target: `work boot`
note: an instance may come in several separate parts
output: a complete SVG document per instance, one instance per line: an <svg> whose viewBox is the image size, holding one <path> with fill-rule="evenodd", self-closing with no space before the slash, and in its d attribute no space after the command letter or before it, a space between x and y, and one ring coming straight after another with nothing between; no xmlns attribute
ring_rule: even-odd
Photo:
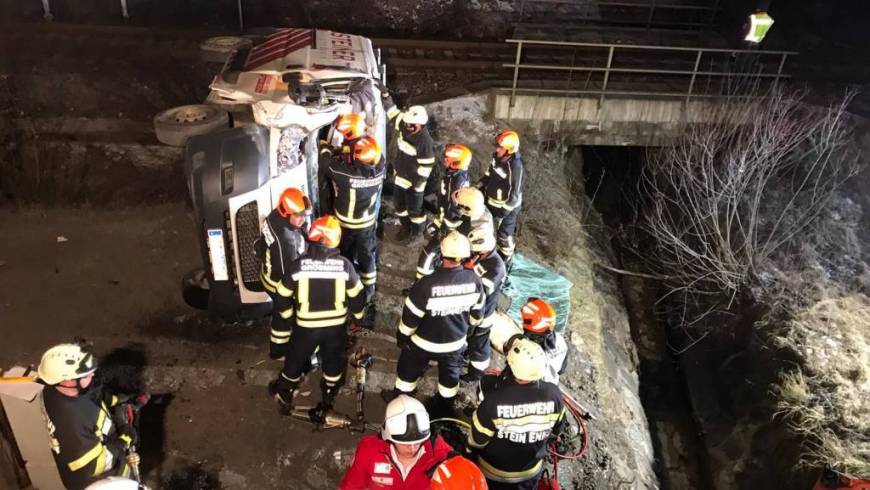
<svg viewBox="0 0 870 490"><path fill-rule="evenodd" d="M268 384L268 392L275 400L278 405L278 410L281 415L289 416L292 412L293 399L295 391L299 383L290 381L279 375L279 377Z"/></svg>
<svg viewBox="0 0 870 490"><path fill-rule="evenodd" d="M440 418L457 418L456 402L456 398L455 396L447 398L442 397L439 393L433 396L426 405L431 419Z"/></svg>
<svg viewBox="0 0 870 490"><path fill-rule="evenodd" d="M320 404L324 410L324 412L327 412L333 408L335 400L339 390L339 386L335 385L328 385L325 380L321 379L321 402Z"/></svg>
<svg viewBox="0 0 870 490"><path fill-rule="evenodd" d="M404 392L400 390L394 388L392 389L385 389L381 391L381 398L387 403L389 403L400 395L404 394L409 396L414 397L416 393L416 389L410 392Z"/></svg>
<svg viewBox="0 0 870 490"><path fill-rule="evenodd" d="M484 371L476 369L476 368L469 366L468 371L464 374L460 378L462 382L469 383L473 383L478 381L483 377Z"/></svg>
<svg viewBox="0 0 870 490"><path fill-rule="evenodd" d="M423 223L410 223L408 234L401 243L403 243L410 246L423 239L423 231L425 227L425 222Z"/></svg>
<svg viewBox="0 0 870 490"><path fill-rule="evenodd" d="M363 319L360 321L360 325L364 328L369 330L373 330L375 325L376 315L376 306L374 303L370 303L365 306Z"/></svg>
<svg viewBox="0 0 870 490"><path fill-rule="evenodd" d="M400 227L398 231L395 236L395 242L401 244L407 241L411 233L411 224L409 218L401 218Z"/></svg>

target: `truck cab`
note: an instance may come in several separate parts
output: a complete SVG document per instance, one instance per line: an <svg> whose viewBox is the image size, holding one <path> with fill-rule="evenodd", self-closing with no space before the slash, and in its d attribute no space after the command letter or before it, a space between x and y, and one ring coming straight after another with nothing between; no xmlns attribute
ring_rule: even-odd
<svg viewBox="0 0 870 490"><path fill-rule="evenodd" d="M233 127L211 128L185 138L185 178L195 213L203 267L187 275L183 282L185 299L194 306L207 308L214 317L235 320L267 313L272 307L259 278L260 260L254 255L254 241L259 237L262 223L286 187L298 187L304 191L318 210L318 157L320 144L340 144L340 134L331 130L331 124L339 115L351 112L365 113L368 132L386 147L386 117L381 101L384 67L380 65L370 40L360 36L316 29L285 28L276 30L249 46L245 46L231 54L211 84L205 107L230 113ZM155 117L155 129L161 134Z"/></svg>

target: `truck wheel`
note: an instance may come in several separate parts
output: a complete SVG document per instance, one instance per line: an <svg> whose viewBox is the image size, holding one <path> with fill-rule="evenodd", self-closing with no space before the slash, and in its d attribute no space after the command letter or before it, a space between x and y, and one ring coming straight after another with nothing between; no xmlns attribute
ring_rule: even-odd
<svg viewBox="0 0 870 490"><path fill-rule="evenodd" d="M195 309L208 310L209 295L210 293L209 286L205 271L202 269L195 269L185 274L182 280L182 295L185 303Z"/></svg>
<svg viewBox="0 0 870 490"><path fill-rule="evenodd" d="M183 147L190 136L204 134L214 130L229 127L229 117L227 112L216 106L199 104L180 106L160 112L153 119L154 128L158 140L166 145Z"/></svg>
<svg viewBox="0 0 870 490"><path fill-rule="evenodd" d="M252 46L252 40L244 37L228 36L210 37L200 44L201 59L206 62L225 63L231 54L241 49L245 49Z"/></svg>

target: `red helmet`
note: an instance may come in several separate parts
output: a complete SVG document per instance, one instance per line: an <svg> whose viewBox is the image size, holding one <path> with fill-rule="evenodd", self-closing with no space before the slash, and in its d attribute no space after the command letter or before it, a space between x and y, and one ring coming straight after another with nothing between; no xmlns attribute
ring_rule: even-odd
<svg viewBox="0 0 870 490"><path fill-rule="evenodd" d="M312 242L319 243L330 248L334 248L339 245L341 237L341 228L337 219L330 215L325 215L315 220L312 224L308 232L308 239Z"/></svg>
<svg viewBox="0 0 870 490"><path fill-rule="evenodd" d="M375 165L380 161L382 152L379 144L375 138L370 136L360 138L354 145L353 152L353 159L364 164Z"/></svg>
<svg viewBox="0 0 870 490"><path fill-rule="evenodd" d="M310 214L312 207L309 199L300 189L291 187L286 189L281 195L278 202L277 209L280 215L286 218L292 215Z"/></svg>
<svg viewBox="0 0 870 490"><path fill-rule="evenodd" d="M431 490L487 490L488 486L485 478L480 469L472 462L467 459L460 456L455 456L441 463L435 470L431 479Z"/></svg>
<svg viewBox="0 0 870 490"><path fill-rule="evenodd" d="M447 168L455 170L468 170L472 157L472 152L467 146L459 144L454 144L452 145L447 145L444 150L444 163Z"/></svg>
<svg viewBox="0 0 870 490"><path fill-rule="evenodd" d="M520 145L519 136L517 132L513 130L502 130L496 137L496 145L505 149L509 155L516 153Z"/></svg>
<svg viewBox="0 0 870 490"><path fill-rule="evenodd" d="M364 115L356 113L340 115L335 122L335 128L348 140L354 140L363 136L366 127Z"/></svg>
<svg viewBox="0 0 870 490"><path fill-rule="evenodd" d="M555 327L556 313L553 307L545 301L539 298L529 298L521 309L521 316L524 330L536 334L544 334L553 331Z"/></svg>

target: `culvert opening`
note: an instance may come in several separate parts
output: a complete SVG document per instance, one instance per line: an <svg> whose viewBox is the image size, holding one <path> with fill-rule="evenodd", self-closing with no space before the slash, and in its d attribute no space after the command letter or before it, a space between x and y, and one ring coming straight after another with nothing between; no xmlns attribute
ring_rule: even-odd
<svg viewBox="0 0 870 490"><path fill-rule="evenodd" d="M661 296L656 281L641 277L622 274L619 278L624 299L629 315L630 325L639 360L640 395L648 421L655 452L655 469L663 488L713 488L701 434L701 428L694 414L683 366L669 348L668 327L657 313L656 301ZM582 159L584 191L606 226L618 268L625 270L641 270L637 246L628 247L620 231L636 221L639 200L638 185L645 164L647 148L635 146L599 146L583 145L573 153Z"/></svg>

